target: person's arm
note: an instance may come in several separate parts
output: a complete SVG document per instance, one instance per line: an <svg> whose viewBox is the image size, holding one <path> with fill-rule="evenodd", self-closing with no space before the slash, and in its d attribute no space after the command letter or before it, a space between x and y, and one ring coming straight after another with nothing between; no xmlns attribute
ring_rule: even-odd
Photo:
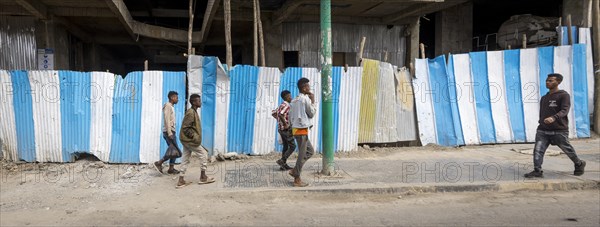
<svg viewBox="0 0 600 227"><path fill-rule="evenodd" d="M191 138L193 137L194 117L195 112L193 111L186 111L184 118L181 125L181 129L183 132L187 137Z"/></svg>
<svg viewBox="0 0 600 227"><path fill-rule="evenodd" d="M316 112L316 106L314 102L310 101L306 100L308 99L303 99L303 104L305 108L306 113L309 118L313 118Z"/></svg>
<svg viewBox="0 0 600 227"><path fill-rule="evenodd" d="M284 105L286 106L280 106L282 107L278 108L278 112L276 114L280 123L281 121L286 129L287 128L289 127L289 123L287 119L285 119L286 111L289 115L290 106L288 105Z"/></svg>
<svg viewBox="0 0 600 227"><path fill-rule="evenodd" d="M173 117L174 114L172 108L170 108L166 105L164 106L163 107L163 112L165 128L167 128L167 134L169 138L173 138L173 133L171 130L171 126L175 123L171 120L175 117Z"/></svg>
<svg viewBox="0 0 600 227"><path fill-rule="evenodd" d="M554 115L553 116L555 119L556 120L559 118L566 117L570 109L570 95L566 93L562 94L560 100L561 104L560 107L560 111Z"/></svg>

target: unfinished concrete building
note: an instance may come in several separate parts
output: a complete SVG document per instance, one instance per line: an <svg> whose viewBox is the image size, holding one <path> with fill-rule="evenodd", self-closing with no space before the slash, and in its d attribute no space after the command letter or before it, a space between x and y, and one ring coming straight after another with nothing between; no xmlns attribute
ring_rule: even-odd
<svg viewBox="0 0 600 227"><path fill-rule="evenodd" d="M0 69L40 69L43 54L53 56L51 68L84 71L108 71L123 74L132 71L144 69L144 61L148 61L149 69L185 71L190 9L193 13L192 42L195 54L217 56L225 61L225 34L223 2L219 0L193 1L191 8L188 1L144 0L0 0ZM476 50L506 49L498 43L498 32L501 25L515 15L530 14L558 21L559 17L570 14L574 25L589 27L591 16L589 0L549 0L529 1L509 0L503 1L482 0L332 0L333 60L334 65L355 65L361 37L366 37L364 57L386 61L398 66L407 66L419 53L419 43L424 43L426 57L449 53L461 53ZM280 68L296 66L305 67L319 67L318 59L319 45L319 0L260 0L260 17L264 33L266 65ZM233 64L253 64L253 27L254 21L253 0L231 0Z"/></svg>

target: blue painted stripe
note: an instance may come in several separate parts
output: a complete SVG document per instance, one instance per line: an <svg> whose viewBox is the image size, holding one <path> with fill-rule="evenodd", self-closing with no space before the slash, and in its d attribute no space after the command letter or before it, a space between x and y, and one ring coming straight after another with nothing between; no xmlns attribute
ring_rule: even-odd
<svg viewBox="0 0 600 227"><path fill-rule="evenodd" d="M35 139L34 124L33 120L32 93L41 92L32 90L29 81L27 71L19 70L21 71L12 71L10 72L13 89L13 100L15 120L16 125L18 158L27 162L33 162L36 160Z"/></svg>
<svg viewBox="0 0 600 227"><path fill-rule="evenodd" d="M524 114L522 103L520 69L520 50L508 50L504 52L505 81L507 90L507 101L512 131L515 141L516 142L526 142Z"/></svg>
<svg viewBox="0 0 600 227"><path fill-rule="evenodd" d="M447 77L445 56L443 55L428 61L429 73L429 82L432 93L432 99L435 115L435 121L438 144L446 146L454 146L459 145L455 132L453 119L450 101L448 81Z"/></svg>
<svg viewBox="0 0 600 227"><path fill-rule="evenodd" d="M341 67L333 67L332 72L332 91L333 113L333 123L334 133L333 137L334 145L334 151L337 152L338 150L339 126L340 122L340 118L339 109L340 100L341 84L342 70L345 70Z"/></svg>
<svg viewBox="0 0 600 227"><path fill-rule="evenodd" d="M140 159L139 155L140 149L141 120L142 108L142 96L143 72L131 72L124 79L118 75L116 78L113 99L113 111L112 134L111 150L110 154L109 161L115 163L139 163Z"/></svg>
<svg viewBox="0 0 600 227"><path fill-rule="evenodd" d="M473 86L476 104L477 120L481 143L496 143L495 134L495 129L492 117L490 98L487 64L487 57L486 52L473 52L469 53L471 60L471 67L473 79Z"/></svg>
<svg viewBox="0 0 600 227"><path fill-rule="evenodd" d="M281 78L280 85L280 93L284 90L286 90L290 91L292 99L294 99L299 93L298 89L297 88L297 82L301 77L302 79L302 68L298 68L292 67L294 68L287 68ZM277 151L281 152L283 148L281 144L279 144L276 140L275 144L276 148ZM281 103L283 101L281 97L278 98L278 103ZM276 129L276 135L278 136L277 131Z"/></svg>
<svg viewBox="0 0 600 227"><path fill-rule="evenodd" d="M553 65L554 67L554 47L550 46L551 47L546 47L538 48L539 75L540 81L539 85L540 91L540 97L546 94L549 90L546 88L545 83L548 74L550 74L554 72Z"/></svg>
<svg viewBox="0 0 600 227"><path fill-rule="evenodd" d="M574 115L576 126L577 137L581 138L584 137L590 137L590 128L588 104L588 92L587 79L586 48L585 44L575 44L573 47L573 63L572 67L573 71L573 82L574 108Z"/></svg>
<svg viewBox="0 0 600 227"><path fill-rule="evenodd" d="M457 145L465 145L464 138L461 125L462 125L458 105L458 100L456 88L456 83L454 69L453 56L450 54L447 67L448 83L448 88L452 115L453 125L455 131L455 135L457 140Z"/></svg>
<svg viewBox="0 0 600 227"><path fill-rule="evenodd" d="M176 128L177 143L179 148L182 149L183 147L181 143L178 138L181 127L181 123L183 119L185 113L185 109L186 75L184 72L163 72L163 93L162 97L163 105L169 101L168 94L170 91L174 91L178 93L179 101L175 106ZM161 141L160 146L160 157L162 158L165 153L167 148L167 144L161 134L161 138L156 138ZM161 128L164 127L164 120L161 120ZM161 117L165 117L162 114Z"/></svg>
<svg viewBox="0 0 600 227"><path fill-rule="evenodd" d="M208 150L209 154L212 154L214 149L215 120L216 108L216 95L217 69L218 59L215 57L203 57L202 70L202 104L201 108L202 136L202 145Z"/></svg>
<svg viewBox="0 0 600 227"><path fill-rule="evenodd" d="M562 26L562 45L569 45L568 38L568 26ZM572 26L572 34L573 42L574 44L578 43L578 29L576 26Z"/></svg>
<svg viewBox="0 0 600 227"><path fill-rule="evenodd" d="M61 110L62 149L63 162L72 162L73 153L90 153L91 111L91 73L67 71L59 71L60 84Z"/></svg>
<svg viewBox="0 0 600 227"><path fill-rule="evenodd" d="M255 118L259 68L254 66L235 66L230 72L231 84L230 88L231 90L230 107L228 127L228 151L249 154L254 152L252 148L254 133L254 124Z"/></svg>

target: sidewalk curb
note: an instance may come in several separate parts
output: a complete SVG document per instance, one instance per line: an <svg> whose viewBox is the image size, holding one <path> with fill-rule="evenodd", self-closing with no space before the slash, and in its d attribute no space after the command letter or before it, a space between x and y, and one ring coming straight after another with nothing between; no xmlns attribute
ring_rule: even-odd
<svg viewBox="0 0 600 227"><path fill-rule="evenodd" d="M393 195L402 194L439 193L474 192L509 192L530 190L537 191L559 191L582 190L600 190L600 182L591 181L571 182L535 182L527 183L523 182L517 183L474 184L462 185L435 185L413 186L400 185L392 186L370 187L360 187L352 188L348 187L342 188L304 188L300 189L291 187L287 189L277 189L255 190L251 190L251 193L283 192L284 191L296 193L306 193L345 194L371 194L376 195L395 194ZM249 191L241 190L239 192L247 192Z"/></svg>

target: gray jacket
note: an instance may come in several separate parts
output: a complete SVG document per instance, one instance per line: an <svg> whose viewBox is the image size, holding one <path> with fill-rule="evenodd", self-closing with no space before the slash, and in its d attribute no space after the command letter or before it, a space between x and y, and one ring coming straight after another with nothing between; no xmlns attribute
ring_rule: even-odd
<svg viewBox="0 0 600 227"><path fill-rule="evenodd" d="M289 114L289 120L293 128L309 128L313 125L312 120L316 112L316 105L311 103L311 101L308 95L300 93L294 100L290 103L291 107Z"/></svg>

